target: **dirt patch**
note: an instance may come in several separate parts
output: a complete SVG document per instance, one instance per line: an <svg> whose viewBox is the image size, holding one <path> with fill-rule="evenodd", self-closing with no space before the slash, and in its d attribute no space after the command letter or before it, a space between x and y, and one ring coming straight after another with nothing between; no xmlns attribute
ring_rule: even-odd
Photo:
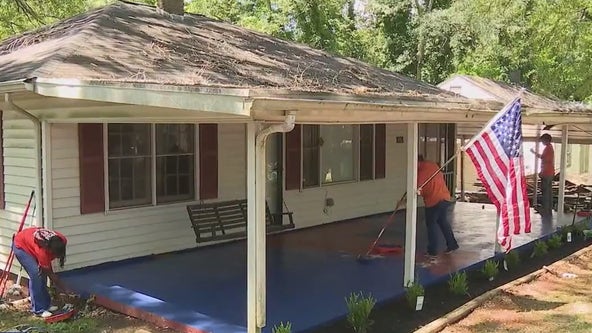
<svg viewBox="0 0 592 333"><path fill-rule="evenodd" d="M467 317L459 322L441 331L446 333L483 332L566 332L574 333L592 332L592 292L589 287L592 282L592 246L585 252L558 262L550 266L550 272L545 273L531 283L515 286L493 298L482 306L478 308Z"/></svg>
<svg viewBox="0 0 592 333"><path fill-rule="evenodd" d="M488 302L477 310L470 320L463 321L462 325L447 328L447 332L553 332L557 331L568 332L592 332L592 327L586 317L590 307L586 300L592 300L592 291L572 284L592 285L592 272L586 269L592 268L592 250L579 258L571 259L564 264L572 266L552 266L558 272L571 272L578 275L578 279L566 279L547 273L533 283L527 284L518 291L511 290L496 297L494 301ZM421 311L412 311L403 297L381 304L375 308L370 317L374 322L370 333L412 332L454 310L472 299L500 286L536 271L566 257L583 248L592 245L591 241L580 238L557 249L549 250L548 254L538 257L531 258L532 249L524 249L520 254L520 266L504 272L500 263L500 275L493 281L488 281L477 268L467 272L469 296L462 297L451 295L447 281L426 287L424 307ZM345 318L311 331L313 333L340 333L353 332ZM556 330L551 327L547 329L540 326L537 321L552 321L570 324L566 329ZM570 321L560 316L571 313L576 316ZM568 298L564 294L567 289L572 292Z"/></svg>

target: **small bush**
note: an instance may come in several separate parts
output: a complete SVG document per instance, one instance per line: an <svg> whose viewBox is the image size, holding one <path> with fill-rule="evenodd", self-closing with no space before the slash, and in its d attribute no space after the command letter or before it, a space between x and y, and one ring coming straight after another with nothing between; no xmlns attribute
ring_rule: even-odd
<svg viewBox="0 0 592 333"><path fill-rule="evenodd" d="M453 274L448 282L449 288L449 289L453 294L458 295L468 295L468 285L466 272L462 271L464 272L457 272Z"/></svg>
<svg viewBox="0 0 592 333"><path fill-rule="evenodd" d="M347 299L346 297L346 301L348 309L347 321L356 333L367 333L369 330L373 322L369 317L372 310L376 302L374 298L370 296L364 297L362 293L351 293Z"/></svg>
<svg viewBox="0 0 592 333"><path fill-rule="evenodd" d="M539 240L540 241L536 241L534 245L534 249L532 254L531 257L540 257L548 253L548 247L546 243L546 242Z"/></svg>
<svg viewBox="0 0 592 333"><path fill-rule="evenodd" d="M549 238L547 242L548 248L552 249L556 249L562 246L562 236L556 234Z"/></svg>
<svg viewBox="0 0 592 333"><path fill-rule="evenodd" d="M519 264L520 262L520 258L519 254L516 250L512 250L506 254L504 259L506 263L508 270L516 268Z"/></svg>
<svg viewBox="0 0 592 333"><path fill-rule="evenodd" d="M498 266L499 268L499 263L489 259L489 260L486 261L484 266L481 271L485 276L487 279L492 280L498 275L499 271Z"/></svg>
<svg viewBox="0 0 592 333"><path fill-rule="evenodd" d="M564 226L559 229L562 239L562 241L567 242L567 234L573 231L571 226ZM572 235L573 237L573 232Z"/></svg>
<svg viewBox="0 0 592 333"><path fill-rule="evenodd" d="M279 325L275 325L272 330L272 333L291 333L291 324L290 322L286 322L286 324L285 324L282 322L281 321Z"/></svg>
<svg viewBox="0 0 592 333"><path fill-rule="evenodd" d="M424 296L425 291L422 285L415 281L413 282L409 282L405 288L406 292L406 298L411 309L415 309L416 307L417 298L420 296Z"/></svg>
<svg viewBox="0 0 592 333"><path fill-rule="evenodd" d="M584 232L587 228L588 227L584 224L579 224L574 226L574 230L572 236L574 236L577 238L583 238L584 236Z"/></svg>

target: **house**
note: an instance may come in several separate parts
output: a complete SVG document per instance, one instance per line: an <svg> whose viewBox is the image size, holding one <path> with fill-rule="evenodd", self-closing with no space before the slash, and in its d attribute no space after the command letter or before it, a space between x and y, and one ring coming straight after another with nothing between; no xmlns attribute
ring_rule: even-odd
<svg viewBox="0 0 592 333"><path fill-rule="evenodd" d="M2 167L0 223L0 252L4 261L9 251L10 242L31 191L36 193L34 224L58 230L69 238L66 270L120 260L196 247L196 237L190 227L186 205L249 199L247 233L249 332L265 325L265 201L273 212L293 211L296 229L392 210L396 197L415 191L416 159L418 151L436 159L450 155L457 123L484 124L504 103L469 100L399 74L198 15L190 15L163 5L165 10L122 1L7 40L0 44L0 92L2 96ZM524 117L524 122L587 122L590 115L540 110ZM416 196L409 198L408 233L414 235ZM405 280L413 280L414 252L408 250ZM410 235L408 248L414 248L414 238Z"/></svg>
<svg viewBox="0 0 592 333"><path fill-rule="evenodd" d="M536 174L539 167L538 160L530 150L539 149L536 138L545 133L550 134L553 138L555 153L555 165L558 173L561 168L562 156L565 156L565 177L575 182L587 181L590 168L590 158L592 125L586 124L573 124L565 126L565 142L562 142L563 128L546 122L542 118L539 124L527 124L523 125L525 170L527 174ZM462 97L502 102L511 99L519 93L520 87L506 83L476 76L455 74L437 86ZM533 112L546 112L551 111L568 112L575 116L590 109L585 105L560 101L556 99L536 94L526 89L523 93L523 104ZM475 184L478 178L476 172L469 159L458 159L456 169L456 187L459 192L478 190ZM467 140L480 130L480 127L472 124L462 124L457 127L458 145ZM565 153L561 153L564 145L566 147Z"/></svg>

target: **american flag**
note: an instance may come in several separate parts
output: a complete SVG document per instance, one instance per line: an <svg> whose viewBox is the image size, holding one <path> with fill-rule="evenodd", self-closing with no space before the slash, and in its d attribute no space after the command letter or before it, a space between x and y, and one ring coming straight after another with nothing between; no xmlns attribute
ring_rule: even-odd
<svg viewBox="0 0 592 333"><path fill-rule="evenodd" d="M482 131L470 140L463 149L469 156L476 168L479 177L486 189L489 198L496 205L500 221L498 232L498 241L506 253L512 248L511 239L512 234L531 233L530 207L526 190L526 183L524 169L524 161L522 147L522 129L521 106L520 97L516 99L507 105L484 127Z"/></svg>

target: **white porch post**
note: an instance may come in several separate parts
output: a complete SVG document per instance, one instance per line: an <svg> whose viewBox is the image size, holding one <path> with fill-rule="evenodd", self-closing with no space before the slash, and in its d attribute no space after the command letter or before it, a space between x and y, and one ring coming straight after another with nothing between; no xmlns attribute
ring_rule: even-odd
<svg viewBox="0 0 592 333"><path fill-rule="evenodd" d="M247 210L247 328L247 333L259 333L264 325L265 311L265 225L260 222L265 220L259 218L260 213L265 211L258 208L261 204L259 199L264 192L265 181L260 177L262 166L265 158L264 147L258 147L256 143L257 124L250 121L247 125L247 198L248 205ZM261 150L263 150L263 161L260 160Z"/></svg>
<svg viewBox="0 0 592 333"><path fill-rule="evenodd" d="M417 209L417 195L416 191L417 185L417 167L418 145L418 123L408 123L407 130L407 198L406 223L405 244L404 286L410 282L414 282L415 274L416 235Z"/></svg>
<svg viewBox="0 0 592 333"><path fill-rule="evenodd" d="M533 206L537 208L538 202L538 172L540 163L539 160L538 156L540 148L540 127L537 123L536 128L536 137L535 148L534 169L534 187Z"/></svg>
<svg viewBox="0 0 592 333"><path fill-rule="evenodd" d="M568 137L568 126L563 124L562 129L561 148L560 171L560 175L558 197L558 205L557 210L558 222L562 222L564 217L565 188L566 172L567 153Z"/></svg>

